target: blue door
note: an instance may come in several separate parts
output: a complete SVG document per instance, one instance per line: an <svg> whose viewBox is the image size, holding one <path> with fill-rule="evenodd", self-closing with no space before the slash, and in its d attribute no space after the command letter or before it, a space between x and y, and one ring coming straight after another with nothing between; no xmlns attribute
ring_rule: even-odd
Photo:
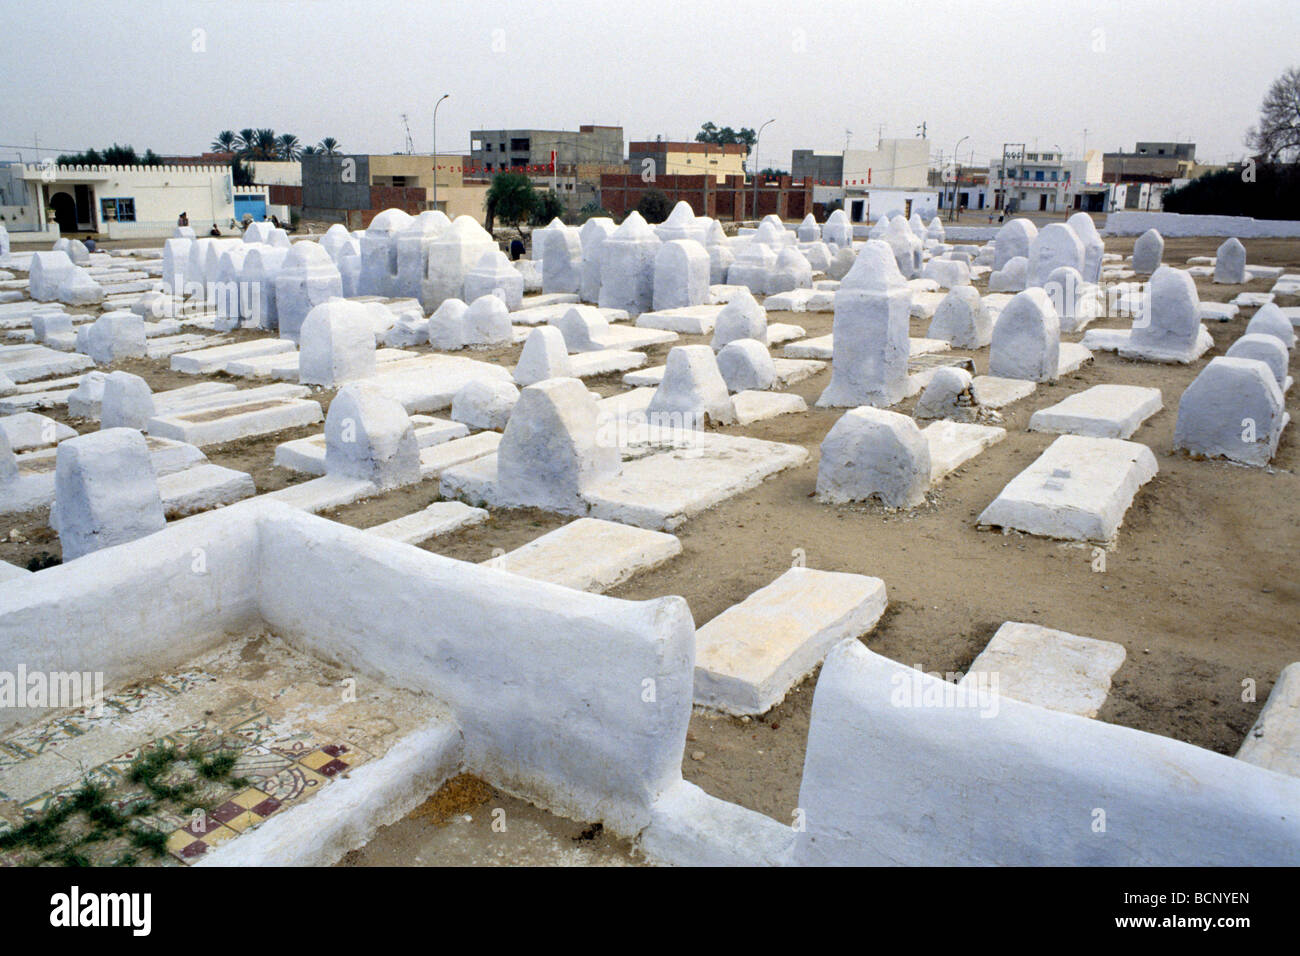
<svg viewBox="0 0 1300 956"><path fill-rule="evenodd" d="M242 221L245 214L249 214L254 222L259 222L263 220L266 214L266 198L264 194L235 194L234 199L235 221Z"/></svg>

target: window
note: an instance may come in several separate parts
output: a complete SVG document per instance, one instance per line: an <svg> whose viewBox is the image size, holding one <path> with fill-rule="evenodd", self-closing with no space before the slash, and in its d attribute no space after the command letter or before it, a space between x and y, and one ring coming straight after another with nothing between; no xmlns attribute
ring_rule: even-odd
<svg viewBox="0 0 1300 956"><path fill-rule="evenodd" d="M510 141L510 147L511 151L527 152L531 151L530 138L512 138Z"/></svg>
<svg viewBox="0 0 1300 956"><path fill-rule="evenodd" d="M491 143L486 143L483 148L485 152L490 152L494 149Z"/></svg>
<svg viewBox="0 0 1300 956"><path fill-rule="evenodd" d="M1058 172L1054 170L1051 174L1051 178L1054 182L1058 180Z"/></svg>
<svg viewBox="0 0 1300 956"><path fill-rule="evenodd" d="M1036 181L1040 181L1044 180L1044 170L1037 170L1034 177Z"/></svg>
<svg viewBox="0 0 1300 956"><path fill-rule="evenodd" d="M101 200L101 219L106 222L113 221L132 222L136 220L133 198L106 198Z"/></svg>

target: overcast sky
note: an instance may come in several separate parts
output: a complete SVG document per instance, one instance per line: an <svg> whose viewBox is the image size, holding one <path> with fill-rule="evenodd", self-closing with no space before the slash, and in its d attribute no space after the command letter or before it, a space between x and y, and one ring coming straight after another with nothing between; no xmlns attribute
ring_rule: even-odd
<svg viewBox="0 0 1300 956"><path fill-rule="evenodd" d="M475 128L574 128L583 123L623 125L626 139L691 139L702 123L753 127L774 118L761 139L759 163L789 167L791 148L842 149L874 146L880 128L886 137L911 136L926 121L934 155L948 158L963 135L962 158L983 164L1009 140L1076 154L1088 148L1131 148L1136 139L1194 141L1200 160L1219 162L1244 154L1242 140L1272 79L1300 61L1298 0L1194 0L911 2L618 0L537 2L353 0L74 0L64 3L0 0L0 159L34 159L33 141L64 151L120 142L166 154L200 153L220 130L268 126L312 144L333 135L346 151L384 153L404 150L403 113L408 113L416 152L432 149L432 103L443 91L452 94L439 111L439 151L465 152Z"/></svg>

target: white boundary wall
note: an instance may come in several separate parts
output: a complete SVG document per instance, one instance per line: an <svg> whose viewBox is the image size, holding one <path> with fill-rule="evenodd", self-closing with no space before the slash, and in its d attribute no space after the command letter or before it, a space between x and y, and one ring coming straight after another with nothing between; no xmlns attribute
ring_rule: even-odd
<svg viewBox="0 0 1300 956"><path fill-rule="evenodd" d="M1243 239L1256 238L1300 238L1300 221L1276 220L1259 220L1249 217L1241 217L1210 215L1187 215L1164 212L1116 211L1108 215L1102 234L1108 236L1138 236L1154 227L1163 237L1235 237Z"/></svg>

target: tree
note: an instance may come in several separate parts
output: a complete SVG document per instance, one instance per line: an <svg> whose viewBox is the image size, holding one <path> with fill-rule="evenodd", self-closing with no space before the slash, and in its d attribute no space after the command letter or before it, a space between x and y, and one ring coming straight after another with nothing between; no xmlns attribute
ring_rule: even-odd
<svg viewBox="0 0 1300 956"><path fill-rule="evenodd" d="M651 188L643 194L637 206L637 210L648 223L655 224L662 223L672 211L672 204L667 195L657 188Z"/></svg>
<svg viewBox="0 0 1300 956"><path fill-rule="evenodd" d="M790 175L788 170L771 167L767 167L760 171L761 176L775 178Z"/></svg>
<svg viewBox="0 0 1300 956"><path fill-rule="evenodd" d="M250 152L250 158L265 160L273 160L277 158L279 153L279 143L278 138L274 130L270 128L261 128L256 131L252 148Z"/></svg>
<svg viewBox="0 0 1300 956"><path fill-rule="evenodd" d="M115 144L101 151L91 149L81 153L59 155L57 162L61 165L115 165L119 166L140 165L161 165L161 158L149 148L142 157L138 155L132 146Z"/></svg>
<svg viewBox="0 0 1300 956"><path fill-rule="evenodd" d="M277 141L279 156L282 159L288 161L298 160L303 152L297 136L289 133L283 133L278 136Z"/></svg>
<svg viewBox="0 0 1300 956"><path fill-rule="evenodd" d="M300 158L303 156L314 155L318 153L318 147L310 145L302 147L300 154Z"/></svg>
<svg viewBox="0 0 1300 956"><path fill-rule="evenodd" d="M582 207L579 212L579 222L584 223L593 218L613 218L613 214L601 206L599 202L595 200L591 200Z"/></svg>
<svg viewBox="0 0 1300 956"><path fill-rule="evenodd" d="M237 153L231 158L232 182L234 186L250 186L254 185L252 172Z"/></svg>
<svg viewBox="0 0 1300 956"><path fill-rule="evenodd" d="M1253 150L1260 159L1266 162L1293 162L1300 158L1300 67L1292 67L1274 81L1264 99L1258 125L1251 127L1246 136L1246 145Z"/></svg>
<svg viewBox="0 0 1300 956"><path fill-rule="evenodd" d="M340 147L338 141L332 137L324 137L318 145L317 150L323 154L332 156L337 155L340 151Z"/></svg>
<svg viewBox="0 0 1300 956"><path fill-rule="evenodd" d="M534 225L545 225L558 217L563 217L565 210L565 206L555 191L548 189L545 193L536 195L536 201L531 220Z"/></svg>
<svg viewBox="0 0 1300 956"><path fill-rule="evenodd" d="M1300 218L1300 165L1249 161L1237 168L1231 168L1199 177L1178 189L1165 191L1160 202L1165 211L1185 214L1246 216L1258 219L1289 220Z"/></svg>
<svg viewBox="0 0 1300 956"><path fill-rule="evenodd" d="M225 130L219 133L214 139L210 146L210 151L225 153L232 153L236 152L238 137L233 131Z"/></svg>
<svg viewBox="0 0 1300 956"><path fill-rule="evenodd" d="M538 197L528 176L517 173L503 172L495 175L489 188L486 200L489 223L499 217L504 224L517 226L528 219L537 205Z"/></svg>
<svg viewBox="0 0 1300 956"><path fill-rule="evenodd" d="M721 145L744 145L746 150L746 156L753 149L757 136L753 129L742 127L738 132L729 126L720 128L711 122L705 122L694 138L697 142Z"/></svg>
<svg viewBox="0 0 1300 956"><path fill-rule="evenodd" d="M256 136L256 130L249 128L245 128L240 130L235 139L235 151L242 154L247 154L253 149Z"/></svg>

